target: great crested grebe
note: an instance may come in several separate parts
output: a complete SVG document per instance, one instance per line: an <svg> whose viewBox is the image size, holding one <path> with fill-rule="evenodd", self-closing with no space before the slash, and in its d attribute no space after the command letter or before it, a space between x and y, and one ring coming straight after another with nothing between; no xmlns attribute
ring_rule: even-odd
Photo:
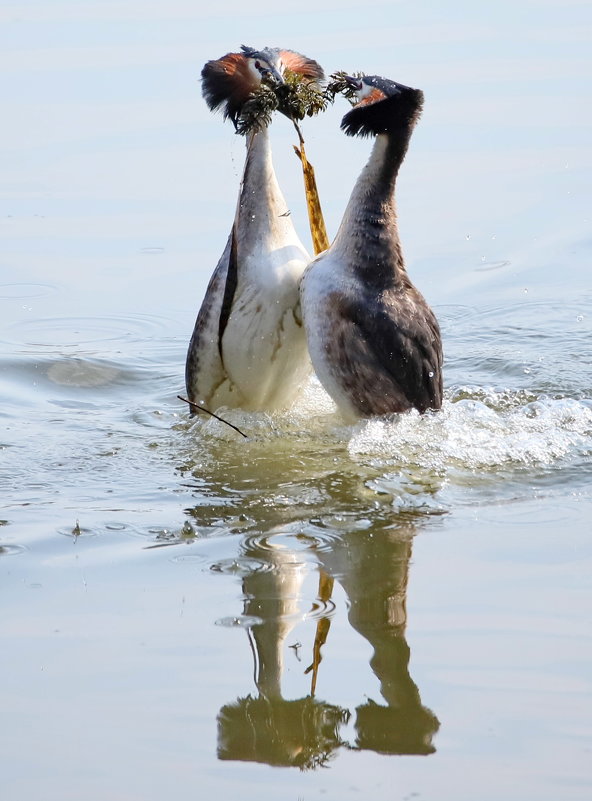
<svg viewBox="0 0 592 801"><path fill-rule="evenodd" d="M297 235L273 168L267 125L247 134L245 164L234 221L225 249L213 274L197 317L186 360L186 386L190 402L215 409L223 405L251 410L271 410L285 408L293 402L311 369L299 308L298 284L310 257ZM262 82L282 82L285 69L312 81L324 79L323 70L317 62L293 51L268 48L259 51L244 46L241 53L230 53L205 65L202 72L204 98L212 110L220 109L236 126L245 103Z"/></svg>
<svg viewBox="0 0 592 801"><path fill-rule="evenodd" d="M422 412L440 409L442 402L442 348L439 326L434 314L407 274L398 233L394 195L397 176L423 103L423 92L377 76L348 77L347 82L356 93L358 102L343 118L341 126L347 135L376 136L371 156L356 183L334 242L309 265L301 283L301 303L311 360L320 382L345 416L350 419L407 411L414 408Z"/></svg>

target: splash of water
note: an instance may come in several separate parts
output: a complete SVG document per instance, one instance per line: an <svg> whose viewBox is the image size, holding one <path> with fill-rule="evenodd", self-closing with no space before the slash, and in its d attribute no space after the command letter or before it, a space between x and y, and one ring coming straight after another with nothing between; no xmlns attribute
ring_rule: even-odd
<svg viewBox="0 0 592 801"><path fill-rule="evenodd" d="M249 436L238 444L232 430L214 420L192 422L190 439L199 461L189 457L187 467L206 486L214 476L234 498L231 503L255 516L253 525L261 523L261 505L274 510L273 522L302 519L313 507L325 521L340 519L339 527L351 516L381 516L387 525L394 511L402 518L443 514L458 503L490 503L551 493L561 484L589 484L592 479L592 400L550 397L522 390L460 386L448 389L442 410L438 413L393 415L346 425L316 380L311 383L299 404L287 413L268 415L225 409L225 414Z"/></svg>
<svg viewBox="0 0 592 801"><path fill-rule="evenodd" d="M550 465L564 458L592 452L592 406L589 402L570 399L530 398L524 393L460 388L450 393L440 413L424 415L413 413L393 419L372 419L360 425L349 440L348 451L352 457L363 454L397 458L426 468L443 469L449 466L462 466L469 470L493 469L511 464L530 466Z"/></svg>

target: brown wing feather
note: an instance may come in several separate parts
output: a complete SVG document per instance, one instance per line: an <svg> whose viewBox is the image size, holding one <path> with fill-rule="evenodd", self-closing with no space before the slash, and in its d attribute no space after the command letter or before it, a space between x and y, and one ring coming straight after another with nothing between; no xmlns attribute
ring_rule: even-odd
<svg viewBox="0 0 592 801"><path fill-rule="evenodd" d="M202 92L205 100L211 110L222 109L225 118L230 117L234 122L251 92L257 89L257 82L248 69L247 59L240 53L229 53L219 59L208 61L202 69Z"/></svg>
<svg viewBox="0 0 592 801"><path fill-rule="evenodd" d="M280 56L283 63L286 68L293 72L315 81L323 81L325 78L324 71L318 62L292 50L288 50L280 49Z"/></svg>

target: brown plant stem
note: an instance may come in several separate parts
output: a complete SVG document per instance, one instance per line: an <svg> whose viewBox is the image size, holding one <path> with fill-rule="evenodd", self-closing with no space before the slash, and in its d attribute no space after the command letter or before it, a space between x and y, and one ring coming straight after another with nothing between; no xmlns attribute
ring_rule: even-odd
<svg viewBox="0 0 592 801"><path fill-rule="evenodd" d="M219 421L225 424L233 429L245 438L248 438L246 434L239 429L238 427L217 415L206 408L190 400L179 395L177 395L177 398L191 406L192 408L205 413L213 417Z"/></svg>

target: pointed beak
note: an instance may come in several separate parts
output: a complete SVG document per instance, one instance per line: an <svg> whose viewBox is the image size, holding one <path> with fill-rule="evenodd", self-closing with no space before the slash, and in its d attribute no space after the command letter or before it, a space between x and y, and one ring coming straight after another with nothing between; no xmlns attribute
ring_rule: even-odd
<svg viewBox="0 0 592 801"><path fill-rule="evenodd" d="M283 85L285 82L283 77L281 73L274 67L266 68L261 70L262 80L272 84L278 84Z"/></svg>
<svg viewBox="0 0 592 801"><path fill-rule="evenodd" d="M346 75L344 79L350 88L354 90L358 91L362 89L362 81L358 78L352 76Z"/></svg>

